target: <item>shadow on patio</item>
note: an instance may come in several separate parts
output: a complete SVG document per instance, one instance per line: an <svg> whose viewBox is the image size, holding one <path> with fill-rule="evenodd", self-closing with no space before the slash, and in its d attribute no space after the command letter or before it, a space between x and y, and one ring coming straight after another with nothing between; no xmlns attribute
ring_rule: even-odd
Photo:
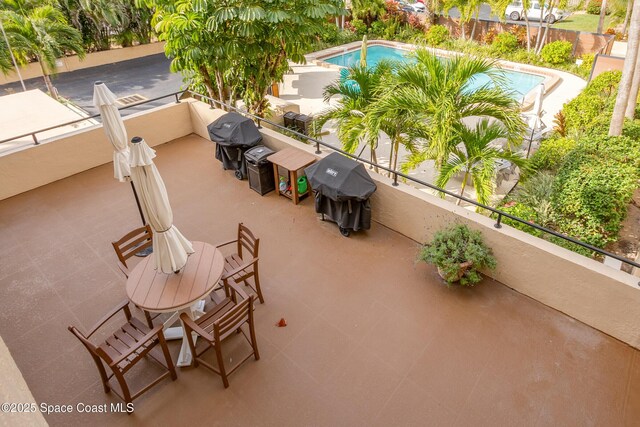
<svg viewBox="0 0 640 427"><path fill-rule="evenodd" d="M341 237L335 224L319 221L308 198L297 206L271 193L263 198L249 189L246 181L238 181L213 158L214 144L192 134L159 147L156 162L167 186L177 226L189 239L217 243L234 237L238 221L247 224L261 239L261 276L266 303L255 310L261 361L249 361L230 377L230 388L225 390L219 378L202 368L179 369L177 382L164 382L135 402L135 414L62 414L45 416L51 425L105 424L224 425L632 425L640 414L640 362L635 349L489 279L474 289L446 289L432 267L414 263L418 244L376 223L369 232ZM110 242L140 224L129 186L113 180L110 163L0 202L0 332L38 403L63 404L119 402L114 396L104 394L93 361L66 327L71 324L86 329L125 297L124 284ZM239 341L225 348L230 359L240 350ZM284 316L289 326L280 329L274 324ZM170 345L174 361L180 345L173 341Z"/></svg>

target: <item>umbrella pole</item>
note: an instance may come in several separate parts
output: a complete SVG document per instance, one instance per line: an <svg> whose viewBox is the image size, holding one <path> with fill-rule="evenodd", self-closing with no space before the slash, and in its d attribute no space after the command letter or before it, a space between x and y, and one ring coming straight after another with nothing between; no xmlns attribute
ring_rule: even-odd
<svg viewBox="0 0 640 427"><path fill-rule="evenodd" d="M131 186L136 203L138 208L143 225L146 225L146 223L137 193L133 181L130 181ZM145 257L151 254L153 250L153 246L150 246L145 249L135 253L136 256L141 257Z"/></svg>

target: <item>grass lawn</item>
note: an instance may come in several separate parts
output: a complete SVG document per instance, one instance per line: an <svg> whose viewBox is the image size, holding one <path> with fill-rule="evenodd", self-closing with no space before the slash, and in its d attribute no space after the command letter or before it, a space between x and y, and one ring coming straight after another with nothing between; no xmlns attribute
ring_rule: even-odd
<svg viewBox="0 0 640 427"><path fill-rule="evenodd" d="M555 24L554 27L556 28L580 31L593 32L597 30L599 15L583 14L572 14L571 16ZM603 31L606 31L611 21L611 16L606 16Z"/></svg>

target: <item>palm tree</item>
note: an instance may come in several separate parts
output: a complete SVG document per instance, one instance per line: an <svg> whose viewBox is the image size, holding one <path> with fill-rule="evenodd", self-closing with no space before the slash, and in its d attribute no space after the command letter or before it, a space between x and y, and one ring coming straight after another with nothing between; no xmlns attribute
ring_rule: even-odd
<svg viewBox="0 0 640 427"><path fill-rule="evenodd" d="M336 120L338 127L338 137L341 141L343 150L353 154L363 140L370 147L371 161L377 164L376 150L378 145L378 132L370 132L365 123L366 114L378 95L385 80L391 76L392 64L383 60L374 68L369 68L361 65L350 68L348 79L341 79L325 87L324 92L325 103L335 96L341 96L336 104L320 114L316 120L315 128L320 130L330 120Z"/></svg>
<svg viewBox="0 0 640 427"><path fill-rule="evenodd" d="M57 59L69 52L76 52L80 58L84 57L84 51L81 34L74 28L68 24L62 12L50 5L44 5L28 10L23 10L22 13L11 10L1 11L0 16L5 24L5 29L13 49L22 60L36 59L39 63L43 74L44 80L50 95L57 100L57 95L50 78L50 74L55 72Z"/></svg>
<svg viewBox="0 0 640 427"><path fill-rule="evenodd" d="M386 11L385 4L385 0L351 0L352 15L356 18L362 20L369 27L373 21L382 16Z"/></svg>
<svg viewBox="0 0 640 427"><path fill-rule="evenodd" d="M464 196L464 193L469 177L476 192L476 198L479 203L488 205L494 188L493 183L496 173L496 160L507 160L520 167L524 167L525 159L521 156L512 152L508 149L496 148L490 144L497 139L507 138L508 134L505 128L496 122L491 123L485 118L476 124L475 128L470 129L465 126L460 130L459 139L464 149L457 146L452 150L448 159L442 166L436 181L437 186L444 188L449 181L454 175L464 173L460 192L460 196ZM460 204L461 198L456 203Z"/></svg>
<svg viewBox="0 0 640 427"><path fill-rule="evenodd" d="M500 122L505 129L509 143L520 142L525 126L520 114L520 106L510 93L501 87L505 76L491 61L465 56L459 56L444 60L423 49L418 49L415 54L416 62L402 64L398 69L396 78L372 108L371 115L371 125L374 129L384 118L401 121L405 127L404 132L413 142L423 140L427 142L423 149L418 149L421 145L413 145L409 159L402 167L406 172L428 159L434 159L438 168L448 159L451 152L459 142L459 134L465 130L464 120L469 118L486 117ZM479 86L474 82L484 76L489 76L490 82Z"/></svg>
<svg viewBox="0 0 640 427"><path fill-rule="evenodd" d="M12 68L12 63L8 47L6 45L4 38L0 37L0 70L3 74L7 74Z"/></svg>

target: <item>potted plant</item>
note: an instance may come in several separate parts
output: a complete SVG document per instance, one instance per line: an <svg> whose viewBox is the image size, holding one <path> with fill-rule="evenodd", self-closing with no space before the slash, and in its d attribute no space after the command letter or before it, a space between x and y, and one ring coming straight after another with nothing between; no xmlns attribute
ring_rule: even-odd
<svg viewBox="0 0 640 427"><path fill-rule="evenodd" d="M482 234L478 231L471 230L467 225L457 224L435 233L433 240L422 247L418 259L436 265L440 276L450 285L459 281L461 285L472 286L483 279L478 270L487 268L493 270L496 266L496 261L490 248L485 245Z"/></svg>

